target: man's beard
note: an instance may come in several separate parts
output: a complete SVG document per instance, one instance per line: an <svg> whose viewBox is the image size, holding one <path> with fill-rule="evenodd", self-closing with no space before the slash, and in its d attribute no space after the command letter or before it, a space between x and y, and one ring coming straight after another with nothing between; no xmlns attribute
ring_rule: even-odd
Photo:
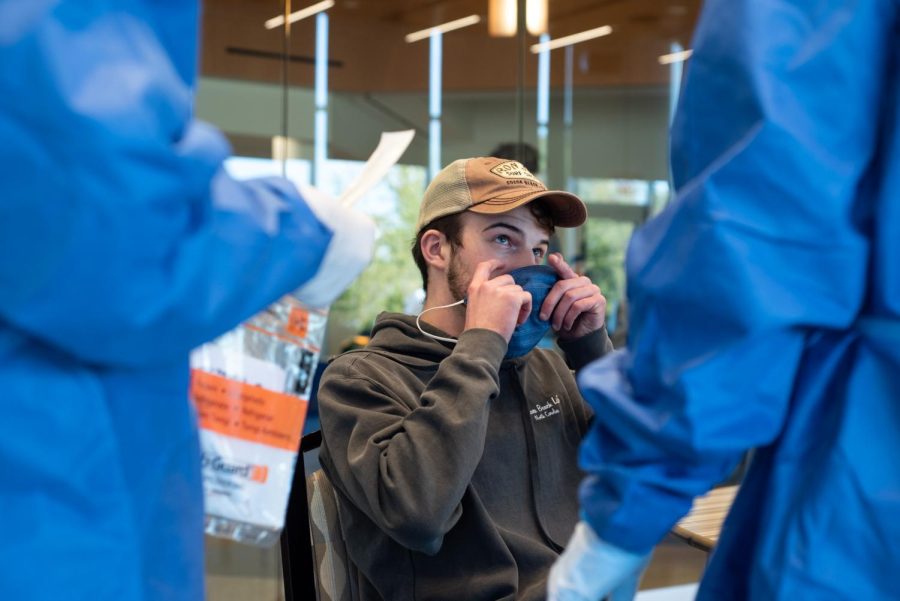
<svg viewBox="0 0 900 601"><path fill-rule="evenodd" d="M452 296L454 301L459 301L466 297L467 288L471 280L471 275L463 267L456 252L452 251L451 258L447 275L448 287Z"/></svg>

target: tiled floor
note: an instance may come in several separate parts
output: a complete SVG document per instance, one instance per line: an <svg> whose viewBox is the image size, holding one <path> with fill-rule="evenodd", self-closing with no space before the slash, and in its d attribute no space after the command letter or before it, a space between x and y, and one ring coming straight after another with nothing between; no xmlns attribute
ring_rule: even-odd
<svg viewBox="0 0 900 601"><path fill-rule="evenodd" d="M261 549L207 536L206 542L207 588L207 600L212 601L284 601L284 596L281 565L281 556L277 545L269 549Z"/></svg>
<svg viewBox="0 0 900 601"><path fill-rule="evenodd" d="M653 558L641 582L641 590L658 588L691 583L697 583L702 575L707 559L706 553L690 546L670 535L661 542L654 551Z"/></svg>

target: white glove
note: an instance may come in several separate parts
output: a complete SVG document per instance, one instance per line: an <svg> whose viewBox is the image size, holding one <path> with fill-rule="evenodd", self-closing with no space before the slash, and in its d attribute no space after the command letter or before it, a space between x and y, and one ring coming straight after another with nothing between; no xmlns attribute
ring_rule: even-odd
<svg viewBox="0 0 900 601"><path fill-rule="evenodd" d="M552 567L548 579L548 594L547 601L598 601L611 594L614 601L632 600L638 588L638 583L642 569L649 559L649 555L640 555L629 552L602 541L588 524L580 520L564 552Z"/></svg>
<svg viewBox="0 0 900 601"><path fill-rule="evenodd" d="M374 251L375 235L375 225L369 217L358 211L343 205L336 200L312 187L304 187L301 191L301 195L317 218L333 232L331 241L315 276L294 292L294 296L310 307L327 307L351 284L370 262Z"/></svg>

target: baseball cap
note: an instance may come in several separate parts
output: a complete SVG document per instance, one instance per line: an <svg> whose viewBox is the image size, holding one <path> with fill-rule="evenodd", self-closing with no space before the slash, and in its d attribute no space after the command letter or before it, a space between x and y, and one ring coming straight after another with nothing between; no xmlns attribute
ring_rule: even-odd
<svg viewBox="0 0 900 601"><path fill-rule="evenodd" d="M483 214L502 214L538 199L543 199L552 216L555 225L562 227L574 227L582 224L586 219L586 209L584 204L576 195L562 191L550 190L520 163L513 160L490 157L479 157L456 160L439 172L429 185L424 194L417 223L417 232L438 218L468 210Z"/></svg>

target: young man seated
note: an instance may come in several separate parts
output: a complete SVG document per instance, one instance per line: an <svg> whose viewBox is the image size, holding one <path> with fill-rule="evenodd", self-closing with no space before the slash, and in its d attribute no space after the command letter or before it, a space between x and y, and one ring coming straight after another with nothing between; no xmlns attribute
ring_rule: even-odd
<svg viewBox="0 0 900 601"><path fill-rule="evenodd" d="M573 227L585 222L585 205L575 195L549 190L519 163L495 158L459 159L440 172L424 193L413 252L427 291L421 316L384 313L377 318L368 347L339 356L324 373L318 394L323 437L321 463L337 492L350 557L360 570L359 595L366 600L451 600L544 599L547 573L578 521L577 488L581 478L575 455L592 413L580 395L572 372L613 349L604 326L606 302L599 288L586 277L578 276L557 253L543 265L554 226ZM569 365L554 351L533 348L549 327L555 330Z"/></svg>

